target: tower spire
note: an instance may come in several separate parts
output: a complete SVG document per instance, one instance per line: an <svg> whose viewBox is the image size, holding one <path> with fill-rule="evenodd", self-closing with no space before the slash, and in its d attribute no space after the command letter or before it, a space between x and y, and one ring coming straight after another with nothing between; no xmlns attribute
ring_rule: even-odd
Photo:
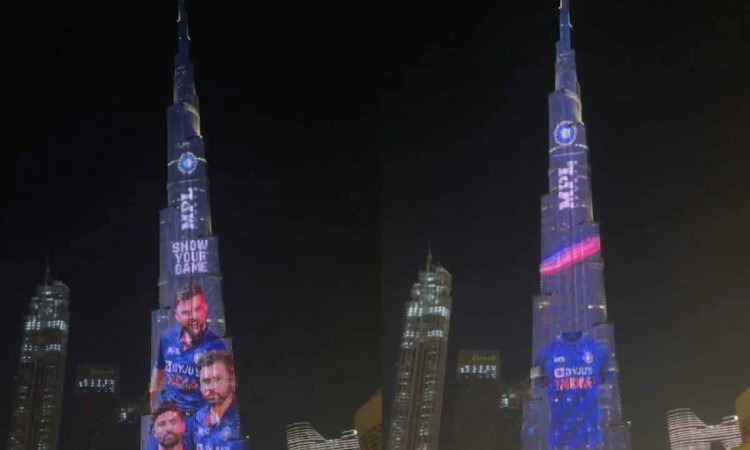
<svg viewBox="0 0 750 450"><path fill-rule="evenodd" d="M45 280L44 284L45 286L49 286L50 276L50 261L49 252L47 252L46 255L46 263L45 276Z"/></svg>
<svg viewBox="0 0 750 450"><path fill-rule="evenodd" d="M189 56L189 43L190 39L188 29L188 17L185 0L178 0L177 38L178 48L175 57L174 89L173 96L174 103L187 103L194 106L197 110L198 105L198 101L194 83L193 68Z"/></svg>
<svg viewBox="0 0 750 450"><path fill-rule="evenodd" d="M557 53L555 71L555 90L563 90L571 92L577 95L580 93L577 78L575 56L575 52L572 48L571 39L571 35L572 25L570 19L569 0L560 0L559 12L559 24L560 34L559 39L556 44Z"/></svg>
<svg viewBox="0 0 750 450"><path fill-rule="evenodd" d="M559 19L560 37L558 51L563 50L571 50L571 33L572 25L570 21L569 4L569 0L560 0L560 15Z"/></svg>
<svg viewBox="0 0 750 450"><path fill-rule="evenodd" d="M426 270L428 273L431 269L432 263L432 258L431 243L429 239L428 241L428 247L426 263Z"/></svg>
<svg viewBox="0 0 750 450"><path fill-rule="evenodd" d="M189 39L190 41L188 30L188 17L185 4L185 0L179 0L178 5L178 49L176 65L178 67L186 67L189 62Z"/></svg>

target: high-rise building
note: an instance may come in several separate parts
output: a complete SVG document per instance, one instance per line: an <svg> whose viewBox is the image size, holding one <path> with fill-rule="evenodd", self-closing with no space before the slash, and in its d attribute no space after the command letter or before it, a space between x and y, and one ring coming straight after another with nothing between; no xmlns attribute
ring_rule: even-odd
<svg viewBox="0 0 750 450"><path fill-rule="evenodd" d="M418 280L411 289L411 300L406 303L404 331L401 339L397 374L388 441L388 450L438 450L445 375L451 301L451 275L444 267L432 264L432 256L429 251L425 270L419 272Z"/></svg>
<svg viewBox="0 0 750 450"><path fill-rule="evenodd" d="M213 233L210 214L207 163L200 126L199 104L194 81L193 65L189 56L188 17L184 0L178 0L177 39L177 52L174 59L173 104L167 109L167 207L161 210L159 217L160 243L159 308L152 312L152 369L150 387L152 410L161 402L175 403L186 417L196 416L196 423L209 424L194 433L197 447L227 446L224 442L241 440L238 407L235 394L236 378L230 338L226 335L218 239ZM229 380L226 394L219 418L202 422L198 418L219 413L211 409L202 395L199 382L202 361L223 373L217 378ZM142 448L146 449L156 437L149 435L151 429L149 418L144 416L142 424Z"/></svg>
<svg viewBox="0 0 750 450"><path fill-rule="evenodd" d="M495 450L499 448L500 402L500 374L501 364L499 352L488 350L459 350L457 364L455 401L454 405L455 411L453 423L453 443L452 448L461 449L488 450Z"/></svg>
<svg viewBox="0 0 750 450"><path fill-rule="evenodd" d="M137 449L140 443L139 432L141 425L141 417L148 412L148 404L145 397L137 398L128 398L120 397L117 410L117 449L126 450L130 450Z"/></svg>
<svg viewBox="0 0 750 450"><path fill-rule="evenodd" d="M116 438L117 426L117 414L119 399L119 367L115 365L91 364L80 364L77 368L76 375L72 433L73 450L96 450L104 448L115 448L118 442Z"/></svg>
<svg viewBox="0 0 750 450"><path fill-rule="evenodd" d="M737 414L742 437L744 445L740 448L743 450L750 450L750 387L748 387L737 399L735 403L736 414Z"/></svg>
<svg viewBox="0 0 750 450"><path fill-rule="evenodd" d="M70 290L62 281L50 281L48 266L44 284L37 286L36 295L31 299L29 313L24 318L23 336L17 373L15 379L15 391L12 409L10 430L7 443L7 450L56 450L58 446L69 322L69 307Z"/></svg>
<svg viewBox="0 0 750 450"><path fill-rule="evenodd" d="M521 448L522 410L522 403L527 387L519 384L513 384L501 383L499 404L500 412L500 419L498 427L499 441L500 444L498 448L517 449Z"/></svg>
<svg viewBox="0 0 750 450"><path fill-rule="evenodd" d="M343 432L340 438L334 439L325 439L319 432L313 428L311 424L306 422L300 422L287 425L286 429L287 443L287 450L360 450L359 442L356 430L351 430Z"/></svg>
<svg viewBox="0 0 750 450"><path fill-rule="evenodd" d="M355 427L359 441L361 450L382 450L382 436L383 432L382 421L382 390L378 389L369 400L356 411L354 419Z"/></svg>
<svg viewBox="0 0 750 450"><path fill-rule="evenodd" d="M542 217L540 280L540 293L533 301L533 319L531 389L524 407L523 450L602 448L617 450L630 450L629 425L622 418L613 326L608 320L603 274L603 263L598 225L593 219L586 129L582 118L580 93L576 70L575 53L571 46L571 27L568 0L561 0L554 92L549 95L549 192L542 197L541 205Z"/></svg>
<svg viewBox="0 0 750 450"><path fill-rule="evenodd" d="M736 448L742 444L742 440L737 416L728 416L723 418L721 424L708 426L696 416L690 408L679 408L667 411L667 423L670 446L670 450L710 450L713 443L719 443L727 450Z"/></svg>

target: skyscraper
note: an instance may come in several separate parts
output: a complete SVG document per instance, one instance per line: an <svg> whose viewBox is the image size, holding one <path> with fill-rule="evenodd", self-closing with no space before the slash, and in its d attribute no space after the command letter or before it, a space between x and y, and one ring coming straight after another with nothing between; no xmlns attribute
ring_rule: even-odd
<svg viewBox="0 0 750 450"><path fill-rule="evenodd" d="M167 109L167 207L159 212L160 242L159 309L152 312L152 373L150 385L152 409L162 401L172 402L188 417L210 413L199 382L202 359L211 367L217 367L223 374L216 379L227 379L230 384L220 385L228 390L223 397L229 403L221 408L222 414L201 431L200 439L206 438L206 443L197 442L196 446L221 446L218 440L229 441L239 439L239 417L234 390L235 382L234 363L231 357L231 341L226 335L218 241L212 230L204 143L200 128L199 104L194 81L193 65L189 57L188 17L184 0L178 0L177 40L178 46L174 61L173 104ZM144 418L142 429L142 446L148 446L150 427L148 418Z"/></svg>
<svg viewBox="0 0 750 450"><path fill-rule="evenodd" d="M355 430L344 431L339 439L325 439L319 432L313 428L311 424L306 422L300 422L287 425L286 429L287 441L287 450L360 450L359 441Z"/></svg>
<svg viewBox="0 0 750 450"><path fill-rule="evenodd" d="M667 412L667 423L670 446L670 450L710 450L713 443L719 443L727 450L738 447L743 443L737 416L728 416L723 418L721 424L708 426L696 416L694 412L687 408L678 408Z"/></svg>
<svg viewBox="0 0 750 450"><path fill-rule="evenodd" d="M419 272L418 280L411 289L411 300L406 303L404 331L401 339L397 374L388 441L388 450L438 450L439 440L451 303L451 275L444 267L432 264L432 256L429 252L425 269Z"/></svg>
<svg viewBox="0 0 750 450"><path fill-rule="evenodd" d="M499 441L499 448L515 449L519 449L521 445L522 413L522 401L527 387L519 384L513 384L501 383L501 390L499 402L500 410L500 419L498 427Z"/></svg>
<svg viewBox="0 0 750 450"><path fill-rule="evenodd" d="M452 448L459 449L488 450L495 450L499 448L500 404L500 355L498 351L484 350L460 350L458 355L457 368L457 378L454 421L453 426L454 431Z"/></svg>
<svg viewBox="0 0 750 450"><path fill-rule="evenodd" d="M74 450L95 450L105 448L115 448L119 440L115 438L117 430L117 417L119 398L119 368L115 365L89 364L80 364L77 368L76 375L72 438Z"/></svg>
<svg viewBox="0 0 750 450"><path fill-rule="evenodd" d="M48 266L44 284L37 286L36 295L31 299L29 313L24 318L23 338L17 374L10 429L7 444L8 450L56 450L58 444L68 335L70 290L62 281L50 281Z"/></svg>
<svg viewBox="0 0 750 450"><path fill-rule="evenodd" d="M587 138L581 112L581 103L574 51L571 47L571 28L568 0L561 0L555 76L555 91L549 95L549 192L542 197L541 275L540 294L533 300L532 385L529 397L524 405L523 450L596 448L623 450L630 449L629 425L622 421L613 326L608 320L603 277L603 264L598 226L594 221L589 175Z"/></svg>

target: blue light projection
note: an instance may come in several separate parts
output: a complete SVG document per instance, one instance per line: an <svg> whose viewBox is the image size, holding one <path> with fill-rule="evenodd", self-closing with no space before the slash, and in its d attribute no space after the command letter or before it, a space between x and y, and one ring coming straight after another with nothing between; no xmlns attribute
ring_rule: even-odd
<svg viewBox="0 0 750 450"><path fill-rule="evenodd" d="M564 120L557 124L554 130L554 139L558 145L566 146L571 144L575 141L577 132L574 122L569 120Z"/></svg>
<svg viewBox="0 0 750 450"><path fill-rule="evenodd" d="M600 382L604 380L604 372L610 363L610 353L606 346L595 341L586 333L564 333L551 342L541 353L537 359L536 365L542 368L542 383L547 389L547 398L550 409L550 425L548 439L548 450L577 449L598 449L604 446L603 429L598 405Z"/></svg>
<svg viewBox="0 0 750 450"><path fill-rule="evenodd" d="M191 152L187 152L180 155L178 162L178 168L181 173L186 174L192 174L195 170L197 166L197 159L195 155Z"/></svg>

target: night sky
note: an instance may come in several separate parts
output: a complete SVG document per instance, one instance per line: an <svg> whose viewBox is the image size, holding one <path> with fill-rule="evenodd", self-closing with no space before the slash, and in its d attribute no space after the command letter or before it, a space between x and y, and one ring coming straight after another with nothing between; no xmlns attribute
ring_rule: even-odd
<svg viewBox="0 0 750 450"><path fill-rule="evenodd" d="M428 238L436 259L454 275L448 375L459 348L497 349L504 359L503 376L510 382L527 376L531 358L531 297L538 294L540 250L539 198L547 189L547 96L553 88L554 43L557 39L557 0L507 3L476 0L470 5L410 1L363 4L348 2L282 2L279 6L216 0L188 2L192 48L209 172L214 232L219 236L228 329L235 342L243 426L260 450L284 449L284 424L306 419L329 438L352 426L354 410L384 383L388 407L404 304L425 258ZM750 206L750 126L750 5L745 1L572 0L573 38L589 142L595 218L600 221L609 315L615 324L624 413L633 423L633 450L666 449L666 410L690 406L708 423L733 413L733 400L750 384L747 327L750 322ZM150 311L157 307L158 212L166 203L166 109L170 102L176 14L176 0L125 2L12 3L2 16L2 130L4 153L2 203L2 279L7 299L1 325L0 405L8 405L20 344L22 320L36 284L43 280L45 252L51 252L52 272L72 288L66 410L70 413L75 365L84 362L119 362L124 395L145 395L149 372ZM6 438L10 407L0 411L0 440Z"/></svg>

